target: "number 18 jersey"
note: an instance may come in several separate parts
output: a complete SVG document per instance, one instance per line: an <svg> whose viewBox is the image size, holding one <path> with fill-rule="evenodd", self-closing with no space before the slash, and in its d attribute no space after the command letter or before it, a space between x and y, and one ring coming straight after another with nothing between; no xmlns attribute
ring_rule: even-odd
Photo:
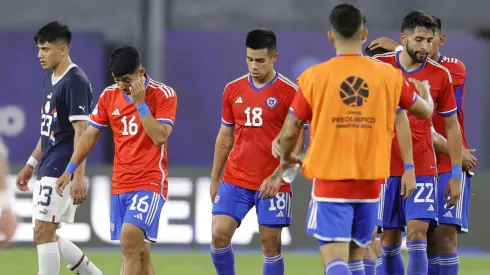
<svg viewBox="0 0 490 275"><path fill-rule="evenodd" d="M271 146L273 141L281 130L286 117L289 111L289 107L297 91L297 85L277 72L275 76L268 84L260 88L256 88L249 73L227 84L224 91L222 103L222 125L229 127L235 127L234 146L229 155L225 168L223 181L245 189L258 190L264 179L271 175L279 165L279 158L272 157ZM285 185L278 191L283 192L290 192L290 185Z"/></svg>
<svg viewBox="0 0 490 275"><path fill-rule="evenodd" d="M90 118L89 125L99 129L103 129L110 125L113 132L115 148L112 183L112 195L142 190L146 190L161 194L166 198L168 189L167 184L167 141L161 146L156 146L146 133L135 105L131 100L116 84L104 90ZM177 104L177 96L173 88L152 80L148 76L145 84L146 90L145 101L149 108L151 114L157 121L174 126Z"/></svg>

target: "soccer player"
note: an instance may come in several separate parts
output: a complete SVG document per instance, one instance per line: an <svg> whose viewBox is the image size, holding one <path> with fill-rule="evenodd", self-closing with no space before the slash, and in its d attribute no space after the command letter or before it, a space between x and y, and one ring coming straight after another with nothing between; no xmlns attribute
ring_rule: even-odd
<svg viewBox="0 0 490 275"><path fill-rule="evenodd" d="M15 215L12 209L13 204L12 197L7 187L6 180L7 174L9 170L8 159L8 152L6 147L3 141L0 136L0 211L0 233L3 234L4 238L3 242L0 242L0 248L6 247L14 234L17 226L17 220Z"/></svg>
<svg viewBox="0 0 490 275"><path fill-rule="evenodd" d="M457 116L461 129L464 150L463 151L463 162L462 197L456 206L449 209L445 207L448 201L444 196L444 191L452 175L452 169L445 137L447 137L443 116L434 116L432 121L436 132L433 132L434 139L433 140L438 162L437 166L439 179L438 180L438 214L439 226L435 230L435 235L429 234L429 247L428 251L429 257L429 274L457 274L459 267L459 258L457 254L457 232L468 232L468 225L470 190L470 178L473 174L470 170L476 165L477 160L472 154L476 149L468 149L464 129L464 117L463 113L466 75L466 70L462 61L456 58L452 58L444 56L440 53L440 48L444 43L445 36L442 32L442 23L440 19L434 16L433 17L437 25L434 35L432 46L429 50L429 58L437 62L449 70L453 81L453 87L458 109ZM397 43L385 37L381 37L371 44L378 49L383 48L391 50L402 49Z"/></svg>
<svg viewBox="0 0 490 275"><path fill-rule="evenodd" d="M142 66L140 53L133 47L125 46L114 50L110 57L109 66L116 84L108 87L102 93L89 121L89 126L77 145L64 173L57 182L57 192L61 194L65 190L72 176L90 152L103 129L110 125L113 132L115 147L114 165L112 181L111 216L111 240L120 240L123 259L122 275L154 274L150 259L150 244L156 242L159 226L160 214L168 193L167 149L167 141L172 131L175 119L177 106L177 95L173 88L151 79Z"/></svg>
<svg viewBox="0 0 490 275"><path fill-rule="evenodd" d="M85 201L87 194L87 186L84 178L85 164L81 164L79 170L74 175L70 185L65 191L64 196L57 195L54 190L56 182L63 172L64 167L68 164L70 156L87 126L87 121L91 110L92 95L91 84L83 70L71 61L69 53L72 35L68 26L55 21L42 27L33 38L38 48L38 57L43 68L51 70L45 77L43 90L44 98L41 109L41 136L35 149L23 169L19 172L16 183L19 190L28 191L28 184L38 163L37 179L33 191L33 206L34 240L37 245L39 270L40 275L58 275L60 270L60 260L64 262L73 273L82 274L103 274L85 255L77 246L55 233L61 222L73 223L77 205ZM68 194L72 194L72 200Z"/></svg>
<svg viewBox="0 0 490 275"><path fill-rule="evenodd" d="M361 11L352 5L344 4L335 7L331 12L329 18L331 29L328 33L329 40L334 43L338 56L326 62L310 67L298 78L299 90L291 106L292 114L288 116L281 135L281 166L284 170L292 163L300 161L291 153L297 136L305 121L310 121L311 141L303 165L303 175L314 182L307 223L307 233L317 239L325 269L326 275L347 274L365 274L362 260L364 249L371 241L371 234L375 225L380 186L389 173L389 162L397 108L407 109L422 119L429 119L432 114L433 103L430 97L428 83L410 79L415 85L409 84L400 71L391 66L362 55L362 42L366 40L367 34ZM420 93L420 97L416 94L415 89Z"/></svg>
<svg viewBox="0 0 490 275"><path fill-rule="evenodd" d="M210 195L213 202L211 257L218 275L228 275L235 274L234 265L234 253L231 246L232 236L250 209L255 206L257 215L264 259L263 274L284 274L284 264L281 249L281 236L282 228L291 225L291 186L281 181L279 170L279 160L271 154L273 140L278 136L288 112L289 107L297 91L297 86L291 81L274 70L274 64L278 57L276 49L276 37L273 31L265 29L255 29L248 33L245 41L247 62L249 73L227 84L224 90L222 102L222 124L216 139ZM303 144L298 142L297 152L301 152ZM225 167L222 183L219 177Z"/></svg>
<svg viewBox="0 0 490 275"><path fill-rule="evenodd" d="M431 122L419 120L413 116L409 116L412 135L415 160L415 170L417 177L417 188L413 196L403 202L400 196L400 176L404 168L400 155L395 146L392 154L391 175L381 198L383 210L382 223L383 233L381 237L383 254L383 264L386 274L404 274L403 261L400 254L401 233L407 225L407 244L409 255L408 274L427 274L428 268L426 235L430 226L436 225L438 207L436 194L438 190L434 190L437 173L431 134ZM461 193L462 163L462 144L461 133L456 113L457 107L450 75L447 69L428 58L437 24L429 14L418 11L410 12L403 20L401 38L404 49L399 52L375 56L379 60L389 63L402 70L405 75L418 79L428 79L431 86L431 95L436 103L438 114L444 117L444 123L448 133L448 145L453 167L451 179L445 191L444 197L452 196L446 207L453 207L457 202Z"/></svg>

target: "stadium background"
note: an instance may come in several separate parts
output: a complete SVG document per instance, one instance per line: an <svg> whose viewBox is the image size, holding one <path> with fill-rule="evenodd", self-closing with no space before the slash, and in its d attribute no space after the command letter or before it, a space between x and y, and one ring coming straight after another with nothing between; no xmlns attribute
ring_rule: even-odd
<svg viewBox="0 0 490 275"><path fill-rule="evenodd" d="M201 259L208 269L211 264L203 251L210 240L210 223L209 178L216 134L220 124L221 96L225 84L246 72L244 49L244 36L249 29L257 27L271 28L277 32L279 58L275 69L294 80L306 67L332 57L334 51L326 36L328 11L341 1L301 0L253 0L241 1L219 0L103 0L66 1L58 0L18 0L2 3L0 10L0 38L3 48L0 52L1 68L0 133L9 147L13 176L17 173L27 159L39 136L39 106L42 102L42 82L45 74L36 57L37 52L32 37L40 26L54 19L68 23L73 32L71 59L84 70L91 80L94 93L94 104L103 88L113 83L108 71L108 56L113 48L127 43L142 50L145 66L151 77L174 87L180 97L175 128L169 140L170 197L162 213L158 249L166 252L184 249L184 253ZM440 51L445 55L458 58L466 64L468 75L465 102L465 126L470 147L475 148L479 163L472 183L471 222L470 233L462 237L460 244L468 256L490 252L488 204L490 169L488 138L490 111L486 107L490 101L487 89L489 82L490 23L486 12L490 7L490 1L444 1L360 0L350 2L358 5L367 15L370 41L383 35L398 40L403 15L414 9L421 9L434 14L442 19L446 42ZM118 247L109 241L109 205L111 168L113 149L111 133L106 130L89 158L87 171L90 184L90 198L78 210L75 224L63 227L60 233L83 247L102 249ZM294 185L293 226L284 232L285 251L315 251L315 242L305 236L305 219L311 185L301 178ZM35 269L35 252L33 248L30 223L30 194L17 194L16 212L22 220L12 245L20 247L32 247L0 253L0 265L8 264L8 255L16 259L27 252ZM256 266L261 263L255 215L252 210L234 238L234 243L245 249L255 251L251 254ZM299 268L309 262L295 257ZM11 176L8 183L13 187L15 177ZM319 260L313 255L314 266L319 265ZM120 263L115 255L114 266ZM25 265L16 271L24 272Z"/></svg>

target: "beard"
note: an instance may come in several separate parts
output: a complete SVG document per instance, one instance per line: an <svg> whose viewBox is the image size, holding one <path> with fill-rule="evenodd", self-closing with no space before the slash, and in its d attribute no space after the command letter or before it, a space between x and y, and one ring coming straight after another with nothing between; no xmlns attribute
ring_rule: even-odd
<svg viewBox="0 0 490 275"><path fill-rule="evenodd" d="M408 54L413 61L417 63L424 63L428 57L428 53L424 53L426 54L421 58L416 55L421 52L419 52L412 50L407 44L406 49Z"/></svg>

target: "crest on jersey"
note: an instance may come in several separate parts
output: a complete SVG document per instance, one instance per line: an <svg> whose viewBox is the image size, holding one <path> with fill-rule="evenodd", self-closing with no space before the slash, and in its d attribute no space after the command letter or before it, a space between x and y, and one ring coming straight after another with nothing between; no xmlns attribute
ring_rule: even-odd
<svg viewBox="0 0 490 275"><path fill-rule="evenodd" d="M44 108L45 112L45 113L49 114L50 110L50 101L47 101Z"/></svg>
<svg viewBox="0 0 490 275"><path fill-rule="evenodd" d="M266 99L266 103L267 107L271 108L275 108L273 107L277 106L278 101L276 97L272 96Z"/></svg>

